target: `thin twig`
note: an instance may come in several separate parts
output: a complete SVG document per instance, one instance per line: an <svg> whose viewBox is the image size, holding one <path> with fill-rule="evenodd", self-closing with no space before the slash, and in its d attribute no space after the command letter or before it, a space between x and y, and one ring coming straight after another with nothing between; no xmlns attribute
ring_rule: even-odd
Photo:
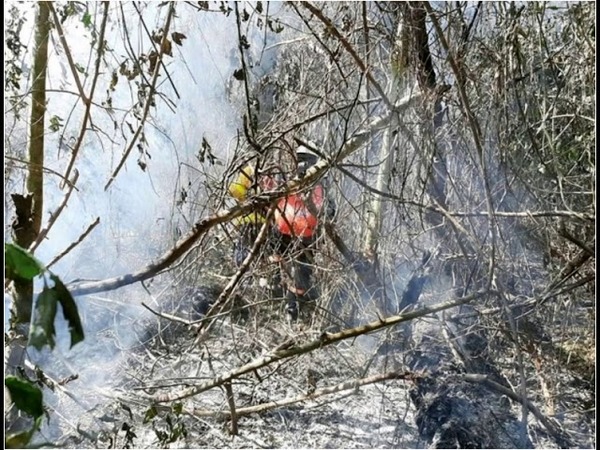
<svg viewBox="0 0 600 450"><path fill-rule="evenodd" d="M200 221L169 250L158 259L136 272L96 282L74 283L68 287L73 295L81 295L112 290L153 277L167 268L190 250L198 239L215 226L232 220L243 215L256 210L256 208L266 206L296 190L315 182L327 171L360 148L366 142L371 139L374 131L384 128L391 119L391 113L374 119L367 126L365 131L359 132L346 142L334 161L322 160L309 169L304 178L291 180L284 184L279 190L258 195L232 208L220 211ZM400 112L409 108L420 95L410 95L398 102L395 106L395 111Z"/></svg>
<svg viewBox="0 0 600 450"><path fill-rule="evenodd" d="M310 20L304 16L294 2L290 2L290 4L296 13L301 19L311 33L313 38L317 41L329 56L330 61L334 63L341 77L341 81L343 81L345 88L349 88L347 77L342 68L339 61L339 58L336 51L332 51L327 45L324 41L319 35L320 33L314 30L310 23Z"/></svg>
<svg viewBox="0 0 600 450"><path fill-rule="evenodd" d="M100 66L104 49L104 45L105 41L104 37L108 18L109 1L103 2L104 8L104 13L101 25L101 28L98 40L98 49L95 64L95 69L90 90L89 98L84 96L82 98L85 105L85 109L83 119L77 140L72 149L72 155L65 173L64 178L68 179L71 171L73 167L87 130L88 121L91 121L91 111L92 101L100 72ZM53 13L55 17L55 23L57 18L53 8ZM63 46L66 46L66 41L62 35L64 41ZM80 92L83 92L83 87L77 86L80 88ZM60 187L64 188L64 181ZM69 54L67 49L67 55Z"/></svg>
<svg viewBox="0 0 600 450"><path fill-rule="evenodd" d="M136 2L133 2L133 5L137 12L141 23L155 51L156 51L156 46L151 34L148 29L142 14ZM160 63L163 67L165 73L174 91L174 92L178 99L181 98L177 89L168 71L163 59L160 59Z"/></svg>
<svg viewBox="0 0 600 450"><path fill-rule="evenodd" d="M100 222L100 217L97 217L95 221L90 225L78 239L67 247L67 249L55 257L51 262L46 265L46 268L49 268L61 259L66 255L74 248L81 243Z"/></svg>
<svg viewBox="0 0 600 450"><path fill-rule="evenodd" d="M564 287L559 291L549 290L547 289L545 293L518 303L514 303L509 304L509 308L516 311L531 310L533 307L538 306L559 295L564 294L595 280L595 274L591 274L576 282L575 282ZM478 311L460 314L453 317L453 320L457 320L468 319L485 315L491 315L502 311L503 307L494 307ZM495 291L490 291L490 293L499 294Z"/></svg>
<svg viewBox="0 0 600 450"><path fill-rule="evenodd" d="M594 249L584 242L572 235L566 228L563 221L561 223L558 230L558 234L577 246L586 252L590 257L595 258L595 253Z"/></svg>
<svg viewBox="0 0 600 450"><path fill-rule="evenodd" d="M76 65L74 61L65 37L63 29L59 18L52 3L53 2L49 2L48 7L53 15L54 23L57 29L59 35L59 39L64 50L66 55L69 66L77 87L82 102L86 105L89 103L89 100L85 94L81 81L77 72ZM69 178L66 175L65 178Z"/></svg>
<svg viewBox="0 0 600 450"><path fill-rule="evenodd" d="M153 314L157 316L174 322L181 323L185 325L190 325L193 323L192 322L182 319L179 317L170 314L158 312L147 305L143 302L142 301L141 305L148 310Z"/></svg>
<svg viewBox="0 0 600 450"><path fill-rule="evenodd" d="M437 213L455 217L486 217L490 215L490 211L448 211L440 207L433 205L429 205L404 198L404 197L384 191L378 190L359 178L341 165L337 165L336 168L355 182L368 191L373 193L396 201L404 205L413 206L431 211ZM582 220L591 222L595 222L595 216L590 214L582 213L566 210L555 210L553 211L495 211L491 213L494 217L501 218L525 218L548 217L561 217Z"/></svg>
<svg viewBox="0 0 600 450"><path fill-rule="evenodd" d="M570 278L591 258L589 254L584 250L580 252L564 266L557 277L554 282L551 283L547 290L551 291L561 286Z"/></svg>
<svg viewBox="0 0 600 450"><path fill-rule="evenodd" d="M262 225L260 230L250 251L235 274L231 277L229 282L215 301L206 314L206 317L211 318L208 322L205 318L197 321L201 323L198 327L198 335L192 347L196 347L208 334L209 331L216 320L212 315L218 315L223 309L228 302L233 291L249 268L251 263L256 257L261 247L267 236L271 226L270 221L275 209L274 207L270 207L265 217L265 221Z"/></svg>
<svg viewBox="0 0 600 450"><path fill-rule="evenodd" d="M63 175L47 167L42 166L42 170L47 173L54 175L62 179L63 182L70 186L71 186L71 182L69 180L65 179ZM26 165L30 163L25 160L12 156L4 154L5 161L6 160L14 161L20 163ZM30 170L27 166L23 167L16 167L19 169ZM77 190L79 189L72 186Z"/></svg>
<svg viewBox="0 0 600 450"><path fill-rule="evenodd" d="M338 39L345 49L352 57L361 71L365 74L372 85L376 90L387 107L391 110L393 106L382 87L372 75L371 72L354 49L347 39L342 36L336 26L332 23L330 19L325 16L322 11L308 2L301 2L300 4L318 18L325 26L329 32Z"/></svg>
<svg viewBox="0 0 600 450"><path fill-rule="evenodd" d="M79 172L75 169L72 179L69 184L69 189L65 195L62 202L59 206L50 216L48 223L45 228L41 230L36 239L29 248L29 252L33 253L48 234L65 207L74 189L79 176Z"/></svg>
<svg viewBox="0 0 600 450"><path fill-rule="evenodd" d="M254 135L256 131L255 127L256 125L253 120L253 116L251 110L250 97L250 93L248 81L248 73L245 60L242 42L241 24L238 6L238 2L234 2L236 18L236 23L238 38L238 50L239 50L242 67L243 79L246 99L247 119L249 125L249 129L243 128L247 132L250 143L256 145Z"/></svg>
<svg viewBox="0 0 600 450"><path fill-rule="evenodd" d="M104 188L105 191L113 182L125 163L143 129L146 120L150 110L150 108L153 103L152 99L156 89L156 85L160 71L161 64L160 63L163 57L165 49L172 18L174 14L174 7L173 2L169 2L169 9L165 25L161 42L160 51L157 57L157 62L155 66L153 76L144 107L144 109L137 129L124 153Z"/></svg>
<svg viewBox="0 0 600 450"><path fill-rule="evenodd" d="M499 298L509 323L510 331L516 354L517 359L517 363L520 379L520 395L522 399L527 399L527 388L524 362L520 344L516 321L514 317L513 312L509 307L509 303L504 293L506 288L495 277L491 284L497 289L497 297ZM527 440L527 417L529 412L528 403L523 400L522 405L521 426L520 433L521 431L520 441L523 446Z"/></svg>
<svg viewBox="0 0 600 450"><path fill-rule="evenodd" d="M236 410L233 392L231 383L230 381L223 384L226 392L227 399L230 410L229 412L231 421L231 435L238 435L238 427Z"/></svg>
<svg viewBox="0 0 600 450"><path fill-rule="evenodd" d="M465 78L464 69L457 62L450 47L436 15L434 13L428 1L422 3L429 17L439 39L440 45L445 52L449 63L456 79L456 85L458 92L461 107L471 130L479 161L479 167L483 184L489 222L489 229L491 236L491 240L489 260L489 271L488 288L493 278L495 266L495 258L497 237L496 222L493 215L494 209L489 180L487 173L487 168L482 141L482 135L481 128L471 107L465 88Z"/></svg>
<svg viewBox="0 0 600 450"><path fill-rule="evenodd" d="M351 103L338 107L332 107L322 112L315 114L297 122L278 133L269 141L263 145L263 148L269 148L289 133L302 127L323 117L326 117L334 113L340 113L345 110L354 108L357 106L370 105L379 102L381 98L374 98L363 101L352 101Z"/></svg>

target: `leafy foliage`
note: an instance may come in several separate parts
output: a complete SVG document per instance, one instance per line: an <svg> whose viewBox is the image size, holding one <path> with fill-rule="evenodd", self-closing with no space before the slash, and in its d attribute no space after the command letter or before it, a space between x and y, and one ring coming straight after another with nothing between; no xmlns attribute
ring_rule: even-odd
<svg viewBox="0 0 600 450"><path fill-rule="evenodd" d="M12 400L17 408L35 418L42 416L44 412L43 405L43 396L40 388L28 381L14 376L10 376L5 379L5 385L9 390Z"/></svg>
<svg viewBox="0 0 600 450"><path fill-rule="evenodd" d="M50 277L55 284L54 289L57 294L57 299L60 303L62 308L64 318L69 322L69 329L71 336L71 347L84 340L84 334L76 303L68 290L59 278L55 275L51 273Z"/></svg>
<svg viewBox="0 0 600 450"><path fill-rule="evenodd" d="M5 380L5 385L16 408L31 416L35 419L33 426L27 430L5 436L5 448L25 448L30 441L33 435L40 427L44 412L43 403L43 395L41 389L33 384L29 381L15 376L8 376Z"/></svg>
<svg viewBox="0 0 600 450"><path fill-rule="evenodd" d="M18 278L27 280L31 280L45 270L42 264L38 261L24 249L15 244L7 243L9 244L5 244L5 253L6 275L7 278L13 280Z"/></svg>
<svg viewBox="0 0 600 450"><path fill-rule="evenodd" d="M57 310L57 303L56 291L53 289L48 289L46 285L44 289L39 295L35 306L33 318L30 328L29 339L28 343L40 351L46 345L54 349L56 331L54 325L54 321Z"/></svg>
<svg viewBox="0 0 600 450"><path fill-rule="evenodd" d="M76 303L68 290L58 276L49 271L26 250L15 244L9 243L5 245L6 277L10 280L32 280L39 275L47 276L54 286L50 287L47 278L44 278L44 287L38 298L35 306L29 334L29 344L39 350L46 345L54 349L56 332L54 324L58 304L62 306L63 315L68 323L71 336L71 347L80 342L84 339L84 334Z"/></svg>
<svg viewBox="0 0 600 450"><path fill-rule="evenodd" d="M20 34L26 19L20 14L18 8L13 5L8 11L5 27L5 95L10 92L9 100L16 118L20 118L19 112L26 104L18 94L21 88L22 66L20 63L22 56L22 51L27 48L21 41Z"/></svg>
<svg viewBox="0 0 600 450"><path fill-rule="evenodd" d="M183 407L182 403L176 403L169 412L161 415L156 406L154 404L144 413L143 424L150 423L161 446L166 448L170 444L186 437L188 432L181 418Z"/></svg>

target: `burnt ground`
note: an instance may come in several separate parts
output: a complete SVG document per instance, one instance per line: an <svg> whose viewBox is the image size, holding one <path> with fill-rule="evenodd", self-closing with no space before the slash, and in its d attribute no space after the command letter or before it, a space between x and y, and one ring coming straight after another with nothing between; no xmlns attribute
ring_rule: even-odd
<svg viewBox="0 0 600 450"><path fill-rule="evenodd" d="M326 448L529 447L539 448L594 447L594 418L582 411L583 398L589 402L590 386L583 389L567 371L560 372L560 401L553 405L553 417L565 433L566 442L556 438L529 412L526 437L520 436L521 404L484 386L459 379L461 374L494 370L481 366L462 367L454 346L448 344L448 330L457 332L447 319L464 310L415 320L409 327L403 326L352 339L274 364L234 380L232 387L236 409L284 400L351 380L397 370L426 374L422 380L388 380L237 418L238 435L231 436L232 422L218 413L230 411L226 393L221 386L155 411L142 397L154 396L206 381L255 359L291 338L300 343L316 339L325 327L330 332L343 327L317 318L326 316L316 309L292 327L284 319L281 302L264 301L246 314L229 314L213 329L204 343L194 346L195 336L186 326L154 316L138 305L142 300L149 304L147 294L132 291L107 298L88 298L83 314L87 335L86 342L70 353L38 358L47 374L57 381L77 372L79 378L45 394L51 417L36 441L55 442L66 448ZM189 320L197 317L198 301L216 296L217 288L187 289L163 303L162 310ZM425 284L419 305L436 303L448 296L444 286L430 282ZM529 396L546 417L550 411L534 379L529 380ZM494 367L510 375L511 363L495 360ZM256 299L264 289L246 282L245 287ZM488 344L472 339L475 354ZM363 307L364 321L377 318ZM498 381L510 386L510 379L500 375Z"/></svg>

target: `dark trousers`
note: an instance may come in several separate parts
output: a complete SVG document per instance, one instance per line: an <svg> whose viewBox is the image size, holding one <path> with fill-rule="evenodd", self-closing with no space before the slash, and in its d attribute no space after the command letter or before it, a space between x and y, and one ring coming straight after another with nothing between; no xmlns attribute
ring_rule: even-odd
<svg viewBox="0 0 600 450"><path fill-rule="evenodd" d="M275 284L280 286L280 292L288 291L285 294L287 305L287 311L293 321L297 318L299 309L302 302L316 298L316 292L313 284L314 239L308 238L297 238L274 231L272 242L274 246L273 253L281 256L281 258L290 262L289 267L291 271L292 286L288 285L285 290L282 281L282 266L280 265L279 272L276 276Z"/></svg>
<svg viewBox="0 0 600 450"><path fill-rule="evenodd" d="M315 240L311 238L299 238L282 234L276 230L271 230L271 234L266 243L266 251L272 255L278 255L281 260L273 280L274 297L286 297L288 313L294 320L297 316L300 302L316 299L316 291L312 283L314 252L313 245ZM249 252L258 232L259 226L247 224L243 229L239 239L234 245L233 255L235 263L239 267ZM284 278L291 278L291 285L284 282ZM288 277L282 272L287 272Z"/></svg>

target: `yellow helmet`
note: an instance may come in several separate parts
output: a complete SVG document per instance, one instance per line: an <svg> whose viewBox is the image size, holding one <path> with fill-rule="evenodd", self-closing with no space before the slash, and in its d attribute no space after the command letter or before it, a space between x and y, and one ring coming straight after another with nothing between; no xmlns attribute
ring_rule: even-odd
<svg viewBox="0 0 600 450"><path fill-rule="evenodd" d="M243 201L246 197L248 189L251 187L254 181L254 168L249 164L241 170L237 177L230 185L228 189L230 194L234 198L239 201Z"/></svg>

